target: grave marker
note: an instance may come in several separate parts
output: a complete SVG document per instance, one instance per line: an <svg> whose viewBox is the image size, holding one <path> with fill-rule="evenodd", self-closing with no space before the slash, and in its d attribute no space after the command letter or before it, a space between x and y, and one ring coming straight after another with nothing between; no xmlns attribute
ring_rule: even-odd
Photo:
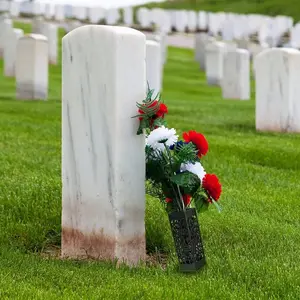
<svg viewBox="0 0 300 300"><path fill-rule="evenodd" d="M4 56L4 75L8 77L14 77L15 75L16 54L17 49L17 45L19 38L20 38L24 35L24 31L21 29L12 29L7 35L7 43L5 44L4 53L3 58Z"/></svg>
<svg viewBox="0 0 300 300"><path fill-rule="evenodd" d="M45 36L37 34L29 34L19 39L17 44L16 61L16 99L40 99L47 100L48 90L48 44L47 39Z"/></svg>
<svg viewBox="0 0 300 300"><path fill-rule="evenodd" d="M255 74L256 82L256 129L260 131L291 132L295 132L300 133L300 86L299 82L300 74L300 53L298 50L285 48L272 48L264 51L256 56Z"/></svg>
<svg viewBox="0 0 300 300"><path fill-rule="evenodd" d="M223 73L222 86L222 95L224 99L231 99L250 100L250 56L249 51L242 49L228 50L224 55Z"/></svg>
<svg viewBox="0 0 300 300"><path fill-rule="evenodd" d="M131 117L137 114L136 103L146 98L145 35L138 31L124 27L91 25L78 28L66 35L63 39L62 92L62 239L62 256L73 258L89 258L123 261L133 266L145 258L145 230L144 223L145 201L145 140L143 136L137 136L138 120Z"/></svg>

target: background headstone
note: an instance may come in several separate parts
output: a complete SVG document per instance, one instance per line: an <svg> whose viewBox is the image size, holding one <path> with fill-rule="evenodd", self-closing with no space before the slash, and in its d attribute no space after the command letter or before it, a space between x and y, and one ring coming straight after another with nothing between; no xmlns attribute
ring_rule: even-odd
<svg viewBox="0 0 300 300"><path fill-rule="evenodd" d="M207 44L205 50L205 56L206 54L205 60L206 76L208 85L221 85L222 80L223 76L223 62L224 54L226 50L226 47L224 43L220 42L213 42Z"/></svg>
<svg viewBox="0 0 300 300"><path fill-rule="evenodd" d="M242 49L238 49L236 50L231 50L227 51L224 55L223 71L222 88L222 95L224 99L231 99L250 100L250 56L249 51Z"/></svg>
<svg viewBox="0 0 300 300"><path fill-rule="evenodd" d="M161 47L159 43L155 41L147 40L146 43L146 78L148 83L150 87L150 89L154 89L156 94L159 92L161 92L162 76Z"/></svg>
<svg viewBox="0 0 300 300"><path fill-rule="evenodd" d="M16 99L41 99L46 100L48 93L48 44L47 39L45 36L37 34L31 34L20 38L17 43L16 64Z"/></svg>
<svg viewBox="0 0 300 300"><path fill-rule="evenodd" d="M256 82L256 129L260 131L291 132L296 132L300 133L300 86L299 82L300 74L300 51L293 49L281 48L274 48L263 51L256 58L255 74Z"/></svg>
<svg viewBox="0 0 300 300"><path fill-rule="evenodd" d="M7 39L6 34L10 32L12 30L13 24L12 20L7 18L5 18L0 20L0 58L4 57L3 56L3 53Z"/></svg>
<svg viewBox="0 0 300 300"><path fill-rule="evenodd" d="M20 38L24 35L24 31L21 29L10 29L12 30L8 32L7 37L7 43L5 44L4 53L3 58L4 56L4 75L8 77L14 77L15 75L16 54L17 49L17 45L19 38Z"/></svg>

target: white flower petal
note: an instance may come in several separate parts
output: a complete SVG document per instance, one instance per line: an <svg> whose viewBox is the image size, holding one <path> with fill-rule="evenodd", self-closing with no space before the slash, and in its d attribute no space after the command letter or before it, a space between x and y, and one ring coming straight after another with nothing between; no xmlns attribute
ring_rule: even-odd
<svg viewBox="0 0 300 300"><path fill-rule="evenodd" d="M192 164L194 163L181 164L180 172L188 171L198 176L201 182L206 174L206 173L203 167L200 162L195 162L197 163Z"/></svg>
<svg viewBox="0 0 300 300"><path fill-rule="evenodd" d="M147 141L147 145L151 147L152 149L157 150L163 151L165 149L165 145L169 147L170 146L176 143L178 139L178 135L176 135L176 130L172 128L172 129L165 128L164 126L161 126L152 131L147 138L146 143Z"/></svg>

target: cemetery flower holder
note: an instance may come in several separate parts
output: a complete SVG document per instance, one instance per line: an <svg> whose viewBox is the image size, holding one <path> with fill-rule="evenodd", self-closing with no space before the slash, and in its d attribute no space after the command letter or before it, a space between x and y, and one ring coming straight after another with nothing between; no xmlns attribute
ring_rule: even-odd
<svg viewBox="0 0 300 300"><path fill-rule="evenodd" d="M172 233L180 267L181 272L192 272L196 271L205 265L205 257L203 244L198 221L196 209L192 208L187 208L185 212L183 211L173 212L169 214L169 219Z"/></svg>
<svg viewBox="0 0 300 300"><path fill-rule="evenodd" d="M168 107L161 101L159 93L153 97L154 91L149 89L145 98L142 103L138 103L138 117L140 122L137 134L145 134L146 138L145 154L146 158L146 185L147 193L159 199L169 215L169 219L179 263L182 271L195 271L202 267L205 263L205 258L203 245L198 222L197 213L207 210L210 204L215 205L220 212L220 207L218 203L221 193L221 185L216 175L212 174L207 174L201 163L200 159L208 153L208 144L204 135L193 130L183 133L183 140L178 140L178 136L174 128L169 129L166 126L165 116L168 112Z"/></svg>

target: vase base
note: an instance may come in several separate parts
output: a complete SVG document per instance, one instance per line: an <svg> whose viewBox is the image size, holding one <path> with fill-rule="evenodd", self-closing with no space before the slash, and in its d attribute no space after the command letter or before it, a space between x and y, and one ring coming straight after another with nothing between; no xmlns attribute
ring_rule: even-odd
<svg viewBox="0 0 300 300"><path fill-rule="evenodd" d="M188 264L180 264L180 271L186 273L190 273L195 272L201 269L206 263L205 257L199 261L194 263Z"/></svg>

